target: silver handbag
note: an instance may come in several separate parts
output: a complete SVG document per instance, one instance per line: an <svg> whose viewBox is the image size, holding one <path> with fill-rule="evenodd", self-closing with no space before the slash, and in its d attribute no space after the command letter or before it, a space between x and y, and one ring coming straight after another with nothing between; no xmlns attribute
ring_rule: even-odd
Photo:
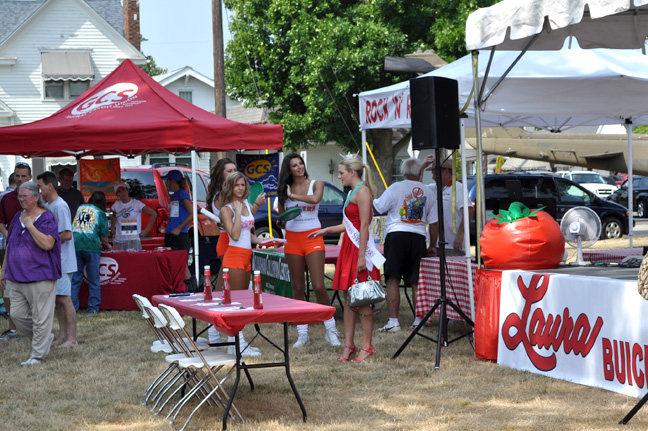
<svg viewBox="0 0 648 431"><path fill-rule="evenodd" d="M358 273L356 273L356 277L352 286L348 290L348 305L351 307L360 307L378 303L384 301L386 298L386 293L382 285L379 281L373 280L369 275L367 281L359 282L357 278Z"/></svg>

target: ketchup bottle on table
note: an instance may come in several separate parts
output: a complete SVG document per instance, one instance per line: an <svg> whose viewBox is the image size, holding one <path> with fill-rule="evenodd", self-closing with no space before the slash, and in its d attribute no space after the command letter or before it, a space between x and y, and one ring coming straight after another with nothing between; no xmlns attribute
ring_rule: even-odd
<svg viewBox="0 0 648 431"><path fill-rule="evenodd" d="M231 290L229 280L229 269L224 267L223 272L223 304L231 304Z"/></svg>
<svg viewBox="0 0 648 431"><path fill-rule="evenodd" d="M262 293L261 280L260 271L256 270L254 272L254 296L253 309L263 309Z"/></svg>
<svg viewBox="0 0 648 431"><path fill-rule="evenodd" d="M207 265L204 268L204 299L207 300L212 300L212 293L211 276L211 272L210 267L211 266Z"/></svg>

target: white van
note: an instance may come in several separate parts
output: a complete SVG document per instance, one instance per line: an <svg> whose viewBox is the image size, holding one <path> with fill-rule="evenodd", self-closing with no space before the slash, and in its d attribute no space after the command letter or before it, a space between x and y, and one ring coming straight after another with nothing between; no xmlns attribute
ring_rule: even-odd
<svg viewBox="0 0 648 431"><path fill-rule="evenodd" d="M599 173L591 171L557 171L556 175L569 179L581 185L602 199L606 199L619 187L608 184Z"/></svg>

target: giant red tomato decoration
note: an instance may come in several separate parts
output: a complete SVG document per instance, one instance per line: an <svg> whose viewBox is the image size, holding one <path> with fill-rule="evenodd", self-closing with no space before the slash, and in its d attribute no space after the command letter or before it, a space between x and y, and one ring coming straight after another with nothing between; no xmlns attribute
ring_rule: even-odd
<svg viewBox="0 0 648 431"><path fill-rule="evenodd" d="M500 211L500 215L488 222L483 231L480 239L481 255L485 268L502 270L515 269L549 269L556 268L564 257L565 240L558 224L547 212L539 210L530 211L527 207L518 202L513 202L508 211Z"/></svg>

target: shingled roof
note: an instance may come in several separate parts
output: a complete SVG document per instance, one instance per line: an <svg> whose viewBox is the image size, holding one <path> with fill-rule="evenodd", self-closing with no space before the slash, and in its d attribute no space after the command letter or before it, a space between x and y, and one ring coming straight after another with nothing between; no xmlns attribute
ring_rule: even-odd
<svg viewBox="0 0 648 431"><path fill-rule="evenodd" d="M41 7L46 3L46 0L0 0L0 45L18 29L31 16ZM87 4L123 36L123 12L120 0L85 0Z"/></svg>

